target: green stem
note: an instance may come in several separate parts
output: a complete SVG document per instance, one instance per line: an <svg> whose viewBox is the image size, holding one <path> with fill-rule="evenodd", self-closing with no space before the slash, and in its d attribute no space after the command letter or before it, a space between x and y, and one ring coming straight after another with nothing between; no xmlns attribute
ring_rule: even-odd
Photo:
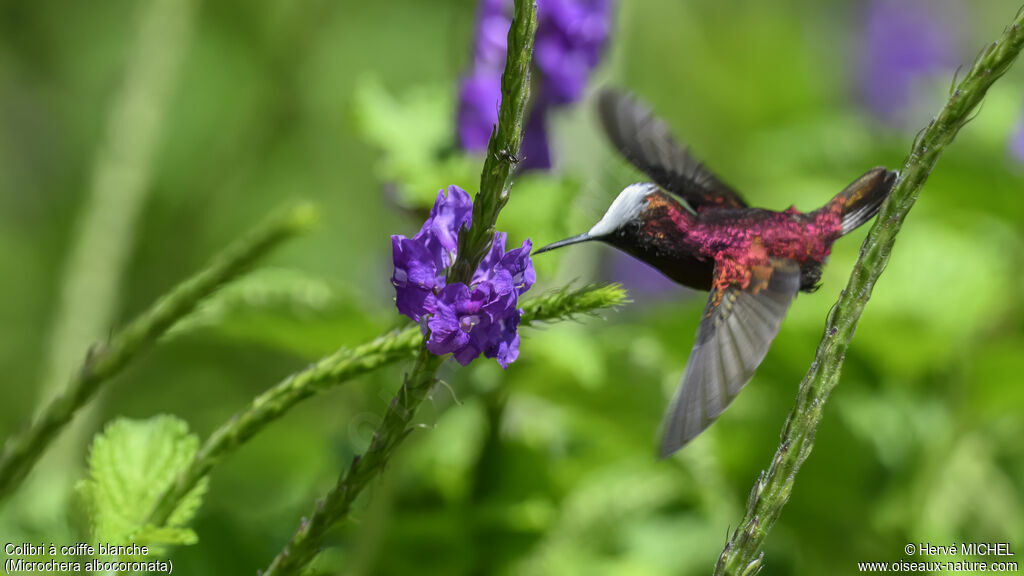
<svg viewBox="0 0 1024 576"><path fill-rule="evenodd" d="M418 326L411 326L399 332L385 335L351 350L343 349L320 360L311 366L289 376L254 399L245 410L236 414L210 436L187 469L180 473L175 482L162 496L144 524L162 527L184 497L220 462L235 451L256 434L281 417L302 400L381 367L414 356L422 340L422 335ZM523 305L522 326L569 318L617 306L625 302L625 291L617 285L595 286L567 289L528 300Z"/></svg>
<svg viewBox="0 0 1024 576"><path fill-rule="evenodd" d="M137 35L131 48L122 86L113 100L102 145L96 159L91 183L71 246L65 270L43 386L44 400L56 394L78 361L80 350L104 334L115 312L124 264L130 255L137 219L150 188L152 159L159 144L167 105L176 87L176 77L190 37L194 19L194 1L164 0L141 4Z"/></svg>
<svg viewBox="0 0 1024 576"><path fill-rule="evenodd" d="M148 348L178 320L193 310L199 302L223 284L244 272L258 259L283 241L310 228L316 222L317 212L310 204L302 204L283 212L276 214L214 258L208 267L175 288L106 342L96 344L91 348L64 391L46 405L28 428L8 438L0 455L0 501L10 494L29 472L47 447L81 407L87 403L104 382L112 378L137 356Z"/></svg>
<svg viewBox="0 0 1024 576"><path fill-rule="evenodd" d="M508 33L506 65L502 77L502 99L497 130L491 136L481 178L481 186L474 200L472 227L459 230L458 257L449 272L448 281L468 284L491 244L498 215L508 200L510 187L508 176L522 140L523 115L528 103L533 43L537 24L535 3L531 0L515 0L514 16ZM346 472L341 475L335 488L319 503L310 520L302 523L294 536L268 567L266 575L296 574L313 559L328 528L347 517L352 502L378 472L409 431L408 426L417 408L434 383L436 372L443 360L427 351L425 335L414 368L393 400L367 451L362 458L356 458Z"/></svg>
<svg viewBox="0 0 1024 576"><path fill-rule="evenodd" d="M161 147L168 109L177 90L182 59L187 55L196 18L198 0L153 0L133 5L133 39L126 48L123 73L109 107L87 187L78 211L60 274L59 292L49 333L38 393L38 407L44 406L60 392L90 344L105 337L119 309L126 265L134 250L139 218L152 188L153 159ZM40 496L32 508L38 517L55 516L66 510L72 486L79 472L80 454L96 426L96 416L103 401L101 395L81 411L37 465L37 477L47 481L28 488ZM34 500L32 493L25 493L25 500Z"/></svg>
<svg viewBox="0 0 1024 576"><path fill-rule="evenodd" d="M297 574L317 555L326 530L346 517L354 500L376 475L390 457L393 451L410 430L409 424L416 410L434 383L435 373L443 361L443 357L433 355L426 349L425 342L421 340L415 365L399 392L393 399L378 430L374 435L366 452L362 457L356 455L347 471L340 476L337 484L325 497L319 500L309 521L304 518L292 539L276 557L263 575Z"/></svg>
<svg viewBox="0 0 1024 576"><path fill-rule="evenodd" d="M502 98L499 114L499 124L491 136L481 176L480 189L474 200L471 228L460 230L458 251L459 257L449 272L449 281L469 283L476 268L489 249L493 238L498 215L509 199L511 186L509 177L522 143L523 120L529 98L533 41L537 23L535 2L527 0L516 0L515 15L508 34L508 53L501 88Z"/></svg>
<svg viewBox="0 0 1024 576"><path fill-rule="evenodd" d="M744 519L727 543L716 565L714 574L745 576L754 574L761 568L763 542L787 502L800 467L810 454L826 401L838 381L843 361L863 310L870 297L874 286L888 262L896 237L907 214L945 147L951 143L960 129L967 123L993 83L1008 70L1024 45L1024 12L1020 12L998 41L986 47L963 80L959 83L938 115L918 136L889 197L869 232L847 285L828 317L825 332L810 368L800 385L797 401L782 431L782 440L767 472L763 472L753 487Z"/></svg>

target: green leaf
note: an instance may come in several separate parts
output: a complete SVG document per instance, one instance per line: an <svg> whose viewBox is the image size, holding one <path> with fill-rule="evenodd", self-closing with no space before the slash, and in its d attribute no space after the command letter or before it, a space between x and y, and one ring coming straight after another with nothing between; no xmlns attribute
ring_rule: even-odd
<svg viewBox="0 0 1024 576"><path fill-rule="evenodd" d="M89 478L80 481L75 489L90 518L92 535L96 541L116 545L136 544L149 546L157 554L167 545L185 545L197 542L197 535L186 526L198 509L207 486L206 477L181 501L165 526L159 527L142 524L160 496L195 456L198 446L198 436L189 433L187 424L173 416L161 415L142 421L120 418L108 424L104 431L95 437L89 454Z"/></svg>
<svg viewBox="0 0 1024 576"><path fill-rule="evenodd" d="M453 183L469 190L479 183L480 159L458 152L454 146L455 126L455 104L452 90L447 86L429 86L407 91L401 100L396 99L375 78L367 77L359 81L355 95L355 111L357 124L364 138L385 153L377 168L378 179L398 185L396 190L402 203L411 207L432 205L439 189Z"/></svg>

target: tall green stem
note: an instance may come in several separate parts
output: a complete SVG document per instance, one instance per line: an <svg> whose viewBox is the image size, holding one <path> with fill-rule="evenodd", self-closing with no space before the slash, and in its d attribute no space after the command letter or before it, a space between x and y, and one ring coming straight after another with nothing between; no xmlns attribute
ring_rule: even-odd
<svg viewBox="0 0 1024 576"><path fill-rule="evenodd" d="M499 112L499 124L490 139L481 178L480 189L474 200L472 228L460 230L458 252L459 258L450 270L449 279L454 282L469 283L477 266L489 249L494 235L497 217L511 195L509 177L521 146L523 122L529 98L533 40L537 25L535 2L527 0L516 0L515 5L515 16L509 31L507 59L501 86L502 100Z"/></svg>
<svg viewBox="0 0 1024 576"><path fill-rule="evenodd" d="M531 0L516 0L514 16L508 35L506 64L502 79L502 99L497 130L491 136L481 178L481 187L474 199L472 227L460 229L457 260L449 272L449 281L468 284L490 246L497 217L509 198L509 175L522 140L523 115L528 103L533 42L537 24L535 3ZM340 477L337 484L318 505L308 522L303 522L294 536L268 567L265 575L296 574L313 559L328 528L347 517L352 502L378 472L407 434L412 417L434 383L436 371L443 360L427 351L424 337L413 369L396 395L364 456L356 459Z"/></svg>
<svg viewBox="0 0 1024 576"><path fill-rule="evenodd" d="M810 368L800 385L797 401L782 432L782 440L767 472L763 472L753 487L744 519L731 536L717 562L714 574L745 576L755 574L761 567L763 542L787 502L800 467L810 454L826 401L838 381L843 361L863 310L870 297L874 286L888 262L896 237L906 216L942 152L954 139L959 130L967 123L993 83L1009 69L1024 45L1024 12L1020 12L998 41L985 48L968 73L952 92L949 99L938 115L917 137L890 196L883 206L862 247L861 252L847 285L828 317L825 332Z"/></svg>
<svg viewBox="0 0 1024 576"><path fill-rule="evenodd" d="M107 341L93 346L63 392L46 405L29 427L7 439L0 457L0 500L7 496L29 472L47 447L74 416L93 396L103 383L111 379L142 352L146 350L178 320L193 310L199 302L223 284L248 270L255 261L285 240L310 228L316 222L317 212L311 205L302 204L274 216L233 244L213 259L209 266L175 288Z"/></svg>
<svg viewBox="0 0 1024 576"><path fill-rule="evenodd" d="M136 15L132 42L125 47L125 69L113 97L92 170L91 179L76 220L60 276L60 291L47 344L38 403L40 408L57 395L80 360L80 355L91 343L104 337L117 314L125 265L135 245L137 221L151 189L152 160L160 146L167 109L177 89L180 65L189 48L198 0L155 0L132 5ZM54 515L65 509L85 439L93 431L96 402L82 412L40 463L41 474L48 480L35 488L46 492L37 500Z"/></svg>

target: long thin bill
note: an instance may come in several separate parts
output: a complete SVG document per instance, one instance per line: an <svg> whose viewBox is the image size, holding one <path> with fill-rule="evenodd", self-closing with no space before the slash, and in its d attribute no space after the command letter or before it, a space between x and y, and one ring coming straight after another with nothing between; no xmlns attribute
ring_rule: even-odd
<svg viewBox="0 0 1024 576"><path fill-rule="evenodd" d="M571 237L545 246L533 252L534 255L553 250L565 246L592 240L595 239L586 233Z"/></svg>

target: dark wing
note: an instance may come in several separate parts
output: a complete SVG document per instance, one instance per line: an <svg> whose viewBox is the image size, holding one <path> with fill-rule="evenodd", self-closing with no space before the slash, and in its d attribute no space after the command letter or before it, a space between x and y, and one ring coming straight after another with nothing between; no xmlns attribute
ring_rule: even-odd
<svg viewBox="0 0 1024 576"><path fill-rule="evenodd" d="M680 386L666 414L663 427L662 457L666 457L678 450L704 430L731 402L750 379L765 356L800 285L800 266L792 260L771 260L770 276L752 280L745 290L734 284L719 292L712 290Z"/></svg>
<svg viewBox="0 0 1024 576"><path fill-rule="evenodd" d="M599 116L605 131L613 144L626 159L663 188L681 197L697 211L703 206L715 206L729 208L742 208L748 206L737 192L721 181L686 150L675 142L666 124L655 116L646 106L626 95L612 90L603 90L598 97Z"/></svg>

